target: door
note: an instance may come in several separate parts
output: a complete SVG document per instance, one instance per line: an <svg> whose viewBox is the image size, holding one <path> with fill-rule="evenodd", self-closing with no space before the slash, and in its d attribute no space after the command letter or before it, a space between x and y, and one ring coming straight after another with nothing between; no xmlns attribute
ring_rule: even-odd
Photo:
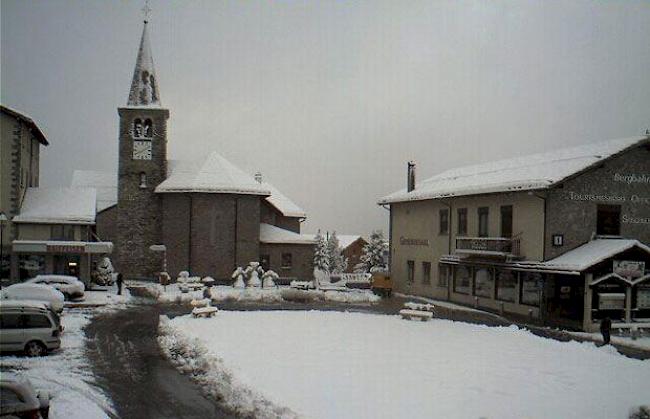
<svg viewBox="0 0 650 419"><path fill-rule="evenodd" d="M17 313L0 313L0 350L5 351L22 351L24 344L24 335L21 323L21 315Z"/></svg>

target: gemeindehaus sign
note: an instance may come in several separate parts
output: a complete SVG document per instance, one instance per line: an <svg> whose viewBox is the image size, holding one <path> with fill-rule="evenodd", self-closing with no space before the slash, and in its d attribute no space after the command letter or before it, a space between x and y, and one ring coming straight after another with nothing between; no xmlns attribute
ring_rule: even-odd
<svg viewBox="0 0 650 419"><path fill-rule="evenodd" d="M410 238L400 237L400 245L409 246L429 246L429 240L427 239Z"/></svg>

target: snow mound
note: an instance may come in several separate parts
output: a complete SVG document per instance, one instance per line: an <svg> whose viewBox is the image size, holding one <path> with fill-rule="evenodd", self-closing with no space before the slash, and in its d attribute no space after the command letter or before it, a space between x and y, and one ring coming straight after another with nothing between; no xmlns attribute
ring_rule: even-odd
<svg viewBox="0 0 650 419"><path fill-rule="evenodd" d="M222 400L227 407L244 417L252 417L260 419L289 419L300 418L297 414L285 407L278 406L263 397L255 391L242 384L224 365L222 360L213 355L209 354L203 343L197 339L189 338L171 327L169 318L161 315L159 325L159 343L165 355L175 366L179 371L190 376L197 382L213 397L218 400Z"/></svg>

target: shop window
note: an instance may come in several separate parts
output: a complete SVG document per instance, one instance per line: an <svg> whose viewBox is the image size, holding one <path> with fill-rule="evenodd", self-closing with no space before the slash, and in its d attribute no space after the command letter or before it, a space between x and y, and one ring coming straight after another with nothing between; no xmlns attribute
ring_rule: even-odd
<svg viewBox="0 0 650 419"><path fill-rule="evenodd" d="M270 268L270 255L261 255L260 258L260 265L264 271L268 271Z"/></svg>
<svg viewBox="0 0 650 419"><path fill-rule="evenodd" d="M464 294L470 294L471 274L471 269L466 266L459 265L455 267L454 282L454 292Z"/></svg>
<svg viewBox="0 0 650 419"><path fill-rule="evenodd" d="M32 278L39 274L45 273L45 259L43 255L19 255L18 261L19 275L21 280Z"/></svg>
<svg viewBox="0 0 650 419"><path fill-rule="evenodd" d="M513 207L511 204L506 206L501 206L500 210L501 212L501 237L506 238L511 238L513 231Z"/></svg>
<svg viewBox="0 0 650 419"><path fill-rule="evenodd" d="M460 236L466 236L467 234L467 208L459 208L457 211L458 222L457 227L457 235Z"/></svg>
<svg viewBox="0 0 650 419"><path fill-rule="evenodd" d="M540 304L541 295L543 283L542 273L524 272L520 274L522 279L521 287L520 300L522 304L534 306L539 306Z"/></svg>
<svg viewBox="0 0 650 419"><path fill-rule="evenodd" d="M282 253L281 258L281 267L284 269L291 269L292 267L292 254L290 253Z"/></svg>
<svg viewBox="0 0 650 419"><path fill-rule="evenodd" d="M493 295L493 291L494 281L491 269L487 268L480 268L475 270L475 295L482 297L491 298Z"/></svg>
<svg viewBox="0 0 650 419"><path fill-rule="evenodd" d="M408 260L407 263L407 280L408 284L412 284L414 281L414 268L415 266L414 261L410 260Z"/></svg>
<svg viewBox="0 0 650 419"><path fill-rule="evenodd" d="M479 207L478 210L478 218L479 224L478 237L487 237L489 233L488 223L489 207Z"/></svg>
<svg viewBox="0 0 650 419"><path fill-rule="evenodd" d="M621 205L597 205L597 229L596 233L599 235L605 235L620 236L620 221Z"/></svg>
<svg viewBox="0 0 650 419"><path fill-rule="evenodd" d="M439 234L444 235L448 234L449 226L449 210L447 209L443 209L439 211Z"/></svg>
<svg viewBox="0 0 650 419"><path fill-rule="evenodd" d="M439 265L439 269L438 284L439 287L445 287L445 289L448 285L449 270L450 268L448 266L444 265Z"/></svg>
<svg viewBox="0 0 650 419"><path fill-rule="evenodd" d="M515 301L516 287L517 278L515 272L507 270L498 270L496 280L497 287L497 291L496 295L497 299L502 301L513 302Z"/></svg>
<svg viewBox="0 0 650 419"><path fill-rule="evenodd" d="M423 284L430 284L431 282L431 263L429 262L422 262L423 276L422 280Z"/></svg>

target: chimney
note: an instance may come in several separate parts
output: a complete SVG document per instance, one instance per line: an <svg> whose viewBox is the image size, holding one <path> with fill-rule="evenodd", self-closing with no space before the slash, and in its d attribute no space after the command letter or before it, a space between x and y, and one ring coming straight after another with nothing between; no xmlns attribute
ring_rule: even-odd
<svg viewBox="0 0 650 419"><path fill-rule="evenodd" d="M254 178L257 182L261 184L263 179L262 176L261 171L260 173L259 171L255 173Z"/></svg>
<svg viewBox="0 0 650 419"><path fill-rule="evenodd" d="M411 192L415 189L416 177L415 173L416 169L415 166L416 166L415 162L411 161L410 160L407 164L407 192Z"/></svg>

